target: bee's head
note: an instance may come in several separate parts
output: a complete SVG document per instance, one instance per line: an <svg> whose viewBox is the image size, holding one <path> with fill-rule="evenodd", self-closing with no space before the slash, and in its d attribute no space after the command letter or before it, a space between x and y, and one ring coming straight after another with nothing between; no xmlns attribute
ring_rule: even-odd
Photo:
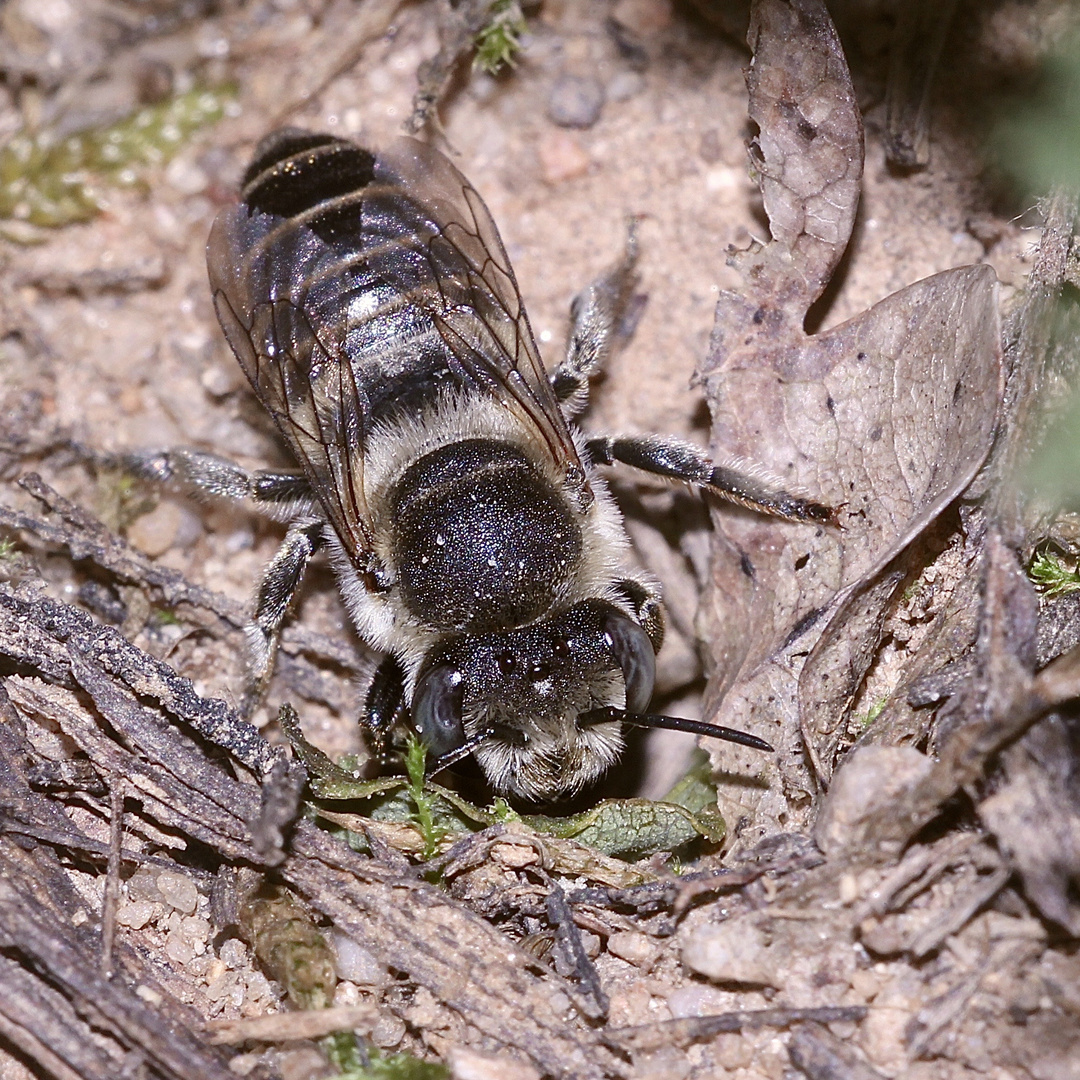
<svg viewBox="0 0 1080 1080"><path fill-rule="evenodd" d="M619 720L600 722L582 719L605 708L642 712L652 696L655 667L654 645L645 629L619 608L598 599L579 603L554 619L511 631L456 638L433 653L421 670L413 697L412 716L419 737L437 758L473 752L494 790L534 801L549 801L575 793L601 776L616 760L624 746Z"/></svg>

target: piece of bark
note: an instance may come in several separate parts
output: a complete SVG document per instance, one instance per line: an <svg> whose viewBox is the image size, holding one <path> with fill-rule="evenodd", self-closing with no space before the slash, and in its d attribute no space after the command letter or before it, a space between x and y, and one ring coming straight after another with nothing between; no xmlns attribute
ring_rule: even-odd
<svg viewBox="0 0 1080 1080"><path fill-rule="evenodd" d="M0 590L0 654L14 658L21 669L61 684L49 687L26 679L11 682L15 705L49 717L84 752L102 775L122 775L128 787L129 813L198 844L229 862L258 865L261 859L250 825L259 815L260 789L234 779L170 718L143 702L159 702L170 711L182 704L186 723L207 715L207 704L196 698L185 703L179 677L82 613L41 596L16 598ZM306 819L296 822L278 878L343 932L366 943L383 965L403 973L463 1020L463 1029L525 1055L544 1074L593 1080L626 1074L626 1065L602 1045L597 1034L566 1008L568 990L556 976L534 974L534 961L502 933L438 889L359 854ZM91 697L93 712L67 687L77 685ZM83 961L96 973L96 940ZM255 766L262 756L242 744L240 749ZM44 951L39 961L50 971Z"/></svg>

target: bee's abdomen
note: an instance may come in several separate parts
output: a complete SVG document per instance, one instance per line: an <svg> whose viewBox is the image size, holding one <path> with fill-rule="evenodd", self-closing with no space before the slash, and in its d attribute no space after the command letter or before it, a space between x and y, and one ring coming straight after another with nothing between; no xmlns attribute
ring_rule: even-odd
<svg viewBox="0 0 1080 1080"><path fill-rule="evenodd" d="M582 551L581 529L565 497L533 467L521 451L507 444L478 439L458 442L431 452L408 469L391 494L397 578L403 601L412 614L434 630L481 633L523 626L543 616L564 596L575 575Z"/></svg>
<svg viewBox="0 0 1080 1080"><path fill-rule="evenodd" d="M307 226L328 240L345 224L355 224L360 199L375 177L376 156L364 148L332 137L286 127L267 137L259 146L242 182L241 198L249 210L289 218L307 214ZM341 204L340 197L352 195L353 199Z"/></svg>

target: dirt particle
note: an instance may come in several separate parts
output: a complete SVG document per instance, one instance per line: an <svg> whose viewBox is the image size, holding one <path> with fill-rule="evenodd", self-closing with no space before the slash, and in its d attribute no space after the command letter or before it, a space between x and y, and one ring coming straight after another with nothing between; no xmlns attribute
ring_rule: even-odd
<svg viewBox="0 0 1080 1080"><path fill-rule="evenodd" d="M612 17L639 36L644 37L667 29L671 24L673 17L673 6L670 0L618 0L612 10Z"/></svg>
<svg viewBox="0 0 1080 1080"><path fill-rule="evenodd" d="M547 113L549 119L560 127L584 129L591 127L599 120L605 100L604 86L598 80L590 76L562 75L553 85L548 98Z"/></svg>
<svg viewBox="0 0 1080 1080"><path fill-rule="evenodd" d="M492 847L491 854L493 858L503 866L510 869L521 869L527 866L534 865L540 860L536 849L528 845L508 844L497 844Z"/></svg>
<svg viewBox="0 0 1080 1080"><path fill-rule="evenodd" d="M542 175L545 182L554 185L583 176L588 172L591 161L589 155L573 137L563 131L546 133L539 141L537 151Z"/></svg>
<svg viewBox="0 0 1080 1080"><path fill-rule="evenodd" d="M655 956L655 949L652 942L646 934L635 931L626 931L613 934L608 938L608 951L612 954L637 967L648 967Z"/></svg>
<svg viewBox="0 0 1080 1080"><path fill-rule="evenodd" d="M710 165L716 164L722 160L723 151L718 130L711 127L702 133L699 144L698 154L702 161Z"/></svg>
<svg viewBox="0 0 1080 1080"><path fill-rule="evenodd" d="M161 556L174 545L182 524L182 512L175 503L163 501L149 513L142 515L132 523L128 530L127 538L132 545L151 557Z"/></svg>
<svg viewBox="0 0 1080 1080"><path fill-rule="evenodd" d="M617 74L607 83L606 92L607 101L620 102L628 100L636 96L644 89L645 83L644 77L637 71L625 71Z"/></svg>
<svg viewBox="0 0 1080 1080"><path fill-rule="evenodd" d="M165 871L157 875L156 882L157 888L165 902L178 911L187 915L193 914L198 904L198 891L192 879L183 874L172 871Z"/></svg>

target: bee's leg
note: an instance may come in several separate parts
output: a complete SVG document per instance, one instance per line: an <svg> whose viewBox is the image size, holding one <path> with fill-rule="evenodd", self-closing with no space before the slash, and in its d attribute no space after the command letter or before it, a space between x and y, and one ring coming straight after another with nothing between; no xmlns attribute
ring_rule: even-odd
<svg viewBox="0 0 1080 1080"><path fill-rule="evenodd" d="M249 471L224 458L194 450L175 449L161 452L131 453L101 458L102 463L117 466L142 479L179 488L196 495L251 501L266 510L284 507L301 512L314 508L315 500L306 479L302 474L267 470Z"/></svg>
<svg viewBox="0 0 1080 1080"><path fill-rule="evenodd" d="M716 464L697 447L675 439L652 436L597 436L587 440L586 449L591 461L599 465L624 464L663 477L699 486L728 501L771 515L798 521L835 524L835 511L805 495L785 491L780 481L768 475L760 468L741 460L734 460L727 465Z"/></svg>
<svg viewBox="0 0 1080 1080"><path fill-rule="evenodd" d="M627 599L638 622L646 632L653 647L654 652L658 654L664 639L665 629L662 599L659 590L653 583L632 578L627 578L616 581L614 586Z"/></svg>
<svg viewBox="0 0 1080 1080"><path fill-rule="evenodd" d="M398 660L391 655L386 655L377 669L366 695L362 725L372 736L376 756L382 758L386 736L403 717L405 710L405 692L404 673Z"/></svg>
<svg viewBox="0 0 1080 1080"><path fill-rule="evenodd" d="M604 364L618 339L622 336L621 325L628 309L637 280L634 270L638 254L635 221L631 221L625 252L621 261L576 295L571 304L571 328L565 358L549 375L552 387L567 416L572 417L583 411L588 399L588 381Z"/></svg>
<svg viewBox="0 0 1080 1080"><path fill-rule="evenodd" d="M291 523L280 548L264 573L256 598L254 619L246 629L249 659L248 682L241 704L241 712L246 716L251 714L263 698L272 672L282 623L295 596L310 558L324 543L325 523L319 519L304 518Z"/></svg>

